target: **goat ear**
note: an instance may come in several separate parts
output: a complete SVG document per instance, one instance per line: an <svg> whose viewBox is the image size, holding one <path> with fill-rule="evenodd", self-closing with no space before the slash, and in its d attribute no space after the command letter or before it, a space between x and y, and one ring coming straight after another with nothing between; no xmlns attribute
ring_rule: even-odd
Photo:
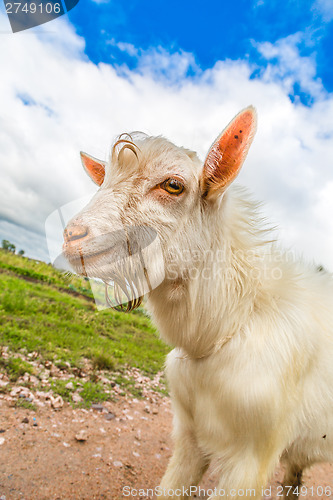
<svg viewBox="0 0 333 500"><path fill-rule="evenodd" d="M106 163L91 156L83 152L80 152L81 160L84 168L87 173L92 180L99 186L103 183L105 174L105 169Z"/></svg>
<svg viewBox="0 0 333 500"><path fill-rule="evenodd" d="M231 184L238 174L245 159L255 133L257 120L255 108L250 106L239 113L230 123L212 145L205 160L201 180L201 184L203 196L207 199L214 199Z"/></svg>

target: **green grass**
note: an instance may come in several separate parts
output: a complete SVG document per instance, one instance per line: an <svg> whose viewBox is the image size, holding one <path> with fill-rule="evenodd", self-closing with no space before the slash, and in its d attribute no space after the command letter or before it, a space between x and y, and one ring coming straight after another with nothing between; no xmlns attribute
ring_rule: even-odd
<svg viewBox="0 0 333 500"><path fill-rule="evenodd" d="M121 369L126 366L136 367L151 376L161 369L168 349L160 340L149 318L141 311L126 314L109 310L97 311L87 281L77 276L69 278L49 265L35 261L0 250L0 346L8 346L11 353L20 352L30 353L35 351L42 362L49 360L61 367L68 361L72 367L82 369L86 358L90 360L94 369L111 371ZM12 355L2 367L15 378L26 372L30 373L31 366L25 366L23 360L14 359ZM88 400L97 397L100 392L100 387L94 397L92 389L85 388Z"/></svg>
<svg viewBox="0 0 333 500"><path fill-rule="evenodd" d="M91 355L91 360L93 364L93 368L99 370L113 370L115 367L115 358L106 353L102 352L96 352Z"/></svg>
<svg viewBox="0 0 333 500"><path fill-rule="evenodd" d="M105 392L103 387L101 384L87 381L87 382L83 384L83 389L80 393L80 395L83 399L83 405L88 406L93 403L97 403L105 401L110 399L109 395Z"/></svg>
<svg viewBox="0 0 333 500"><path fill-rule="evenodd" d="M20 398L16 401L15 406L17 407L24 408L30 410L36 411L37 409L36 405L35 404L24 399L20 399Z"/></svg>
<svg viewBox="0 0 333 500"><path fill-rule="evenodd" d="M51 387L54 392L59 395L66 401L71 401L71 395L72 391L70 389L66 388L67 383L68 385L68 380L66 380L56 379L51 382ZM78 387L77 381L71 380L75 389Z"/></svg>
<svg viewBox="0 0 333 500"><path fill-rule="evenodd" d="M139 387L135 387L135 380L126 376L125 376L121 373L119 373L114 380L114 382L135 396L135 397L140 398L142 397L142 389Z"/></svg>
<svg viewBox="0 0 333 500"><path fill-rule="evenodd" d="M33 367L27 362L19 358L9 357L11 358L5 359L0 358L0 367L3 367L7 373L11 382L15 382L18 378L26 373L33 374Z"/></svg>
<svg viewBox="0 0 333 500"><path fill-rule="evenodd" d="M55 285L63 291L80 293L88 297L93 298L89 283L87 279L81 277L60 272L50 264L20 256L0 249L0 270L14 273L19 276L24 277L33 281L37 281Z"/></svg>
<svg viewBox="0 0 333 500"><path fill-rule="evenodd" d="M98 382L92 380L81 383L74 379L70 379L73 384L75 390L76 389L81 388L79 393L83 401L77 405L83 407L90 407L92 403L99 403L110 399L110 395L106 392L102 384ZM64 401L72 403L72 390L67 388L68 380L63 380L57 379L51 382L51 387L54 392L62 397Z"/></svg>

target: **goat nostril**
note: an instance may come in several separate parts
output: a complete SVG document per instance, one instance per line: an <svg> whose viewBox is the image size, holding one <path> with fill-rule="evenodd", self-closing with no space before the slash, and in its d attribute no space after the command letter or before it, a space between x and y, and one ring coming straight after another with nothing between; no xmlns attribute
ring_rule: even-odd
<svg viewBox="0 0 333 500"><path fill-rule="evenodd" d="M65 230L65 240L67 240L67 242L78 240L85 238L88 234L88 228L83 226L74 226L69 230Z"/></svg>

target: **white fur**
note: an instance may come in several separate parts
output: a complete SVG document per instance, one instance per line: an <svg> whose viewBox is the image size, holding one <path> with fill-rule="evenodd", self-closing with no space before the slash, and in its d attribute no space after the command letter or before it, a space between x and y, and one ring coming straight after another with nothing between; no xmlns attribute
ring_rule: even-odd
<svg viewBox="0 0 333 500"><path fill-rule="evenodd" d="M316 461L328 461L333 459L333 286L331 276L301 263L293 262L289 256L278 251L274 245L258 245L251 205L232 187L226 194L221 209L216 215L213 236L209 242L209 247L218 250L223 244L225 259L220 279L207 281L199 279L188 282L180 300L167 301L168 284L164 284L150 295L149 304L162 337L181 346L170 353L167 360L167 373L174 410L174 429L175 451L161 485L166 490L197 482L206 466L212 459L217 460L220 476L219 487L226 491L255 488L258 498L281 456L287 468L285 486L297 486L297 474ZM219 342L227 336L231 338L219 348ZM207 267L207 261L199 264Z"/></svg>
<svg viewBox="0 0 333 500"><path fill-rule="evenodd" d="M220 477L219 486L230 495L231 490L255 488L258 499L280 457L286 467L285 486L297 486L302 469L318 461L333 460L333 281L331 275L304 263L279 250L257 214L257 207L240 187L232 186L213 202L203 202L200 187L202 165L194 153L174 146L163 138L147 138L137 140L138 153L137 158L130 150L123 154L121 163L113 157L103 185L93 201L72 223L86 224L95 236L118 227L112 215L116 204L127 224L150 224L158 233L161 240L166 269L165 281L149 294L147 305L163 339L176 348L167 357L166 370L174 412L174 453L161 484L162 489L171 490L197 484L210 461L216 461ZM157 195L154 186L173 175L182 176L186 187L185 193L166 202ZM98 266L95 262L92 268L98 276Z"/></svg>

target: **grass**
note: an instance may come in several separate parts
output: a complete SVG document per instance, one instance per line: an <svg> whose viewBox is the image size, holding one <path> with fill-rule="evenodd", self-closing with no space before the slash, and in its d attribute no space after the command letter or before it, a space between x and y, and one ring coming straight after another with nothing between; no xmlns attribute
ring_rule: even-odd
<svg viewBox="0 0 333 500"><path fill-rule="evenodd" d="M81 369L85 366L85 360L90 360L94 369L110 371L122 369L126 367L137 367L150 376L161 370L168 349L160 340L149 318L141 311L126 314L112 310L96 311L88 281L76 276L69 278L49 265L35 261L0 250L0 346L7 346L11 355L9 359L0 362L0 369L6 371L12 380L18 379L24 372L32 373L31 365L16 357L14 353L36 353L41 362L50 361L60 367L72 366ZM93 382L95 387L84 387L83 392L87 401L102 397L101 388Z"/></svg>
<svg viewBox="0 0 333 500"><path fill-rule="evenodd" d="M135 384L135 380L129 377L124 376L123 374L119 373L114 380L117 384L135 396L135 397L140 398L142 397L142 390L140 387L136 387Z"/></svg>
<svg viewBox="0 0 333 500"><path fill-rule="evenodd" d="M17 381L19 377L23 376L26 373L33 374L33 367L27 362L19 358L11 357L7 360L3 359L0 359L0 366L4 367L8 375L10 380L13 382Z"/></svg>
<svg viewBox="0 0 333 500"><path fill-rule="evenodd" d="M71 393L72 391L70 389L66 388L67 383L68 385L68 380L66 380L56 379L51 382L51 387L54 392L59 395L66 401L71 401ZM78 385L76 381L71 380L75 389L76 389Z"/></svg>
<svg viewBox="0 0 333 500"><path fill-rule="evenodd" d="M83 401L77 406L90 407L92 403L97 403L105 401L110 399L110 395L106 392L102 384L98 382L90 381L80 383L76 380L72 379L71 381L75 389L80 388L80 395ZM66 387L68 380L55 380L51 382L51 387L54 392L62 397L64 401L72 403L72 390Z"/></svg>
<svg viewBox="0 0 333 500"><path fill-rule="evenodd" d="M15 405L16 407L23 408L30 410L36 411L37 409L36 405L34 403L30 402L25 399L20 399L20 398L16 401Z"/></svg>
<svg viewBox="0 0 333 500"><path fill-rule="evenodd" d="M91 359L93 366L94 369L101 370L113 370L115 367L115 361L113 357L106 353L101 352L97 352L93 354L92 353Z"/></svg>
<svg viewBox="0 0 333 500"><path fill-rule="evenodd" d="M80 393L80 395L83 399L83 405L88 406L92 403L97 403L105 401L111 398L106 394L102 385L98 383L87 382L83 385L83 389Z"/></svg>
<svg viewBox="0 0 333 500"><path fill-rule="evenodd" d="M76 291L92 298L93 296L89 286L89 282L83 278L77 276L59 272L50 264L20 256L4 250L0 248L0 269L14 273L19 276L25 277L32 280L53 284L62 289Z"/></svg>

